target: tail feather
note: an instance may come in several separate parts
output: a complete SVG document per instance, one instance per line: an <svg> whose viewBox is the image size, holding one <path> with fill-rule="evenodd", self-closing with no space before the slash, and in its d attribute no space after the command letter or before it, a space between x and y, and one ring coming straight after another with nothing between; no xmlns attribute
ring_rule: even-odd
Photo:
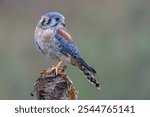
<svg viewBox="0 0 150 117"><path fill-rule="evenodd" d="M78 58L78 59L80 66L84 66L87 70L93 73L94 76L96 73L97 73L95 69L87 64L82 58Z"/></svg>
<svg viewBox="0 0 150 117"><path fill-rule="evenodd" d="M100 88L100 84L99 83L95 78L96 77L94 77L96 73L97 73L95 69L90 66L81 58L78 59L79 68L83 74L87 79L90 83L95 84L95 86L99 89Z"/></svg>

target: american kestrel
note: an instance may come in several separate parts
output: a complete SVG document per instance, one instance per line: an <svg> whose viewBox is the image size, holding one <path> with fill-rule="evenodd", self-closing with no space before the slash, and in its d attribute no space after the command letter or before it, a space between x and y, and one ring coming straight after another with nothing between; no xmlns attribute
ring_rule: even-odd
<svg viewBox="0 0 150 117"><path fill-rule="evenodd" d="M99 82L94 77L96 73L97 73L95 69L87 64L81 56L79 50L74 42L72 38L65 28L65 17L59 13L57 12L52 12L42 15L42 16L36 27L34 36L36 47L37 45L38 50L39 50L45 55L59 63L54 67L52 68L56 70L56 75L57 73L58 67L62 64L67 63L71 64L75 66L80 69L80 70L87 79L87 80L93 84L95 84L95 85L98 89L100 86Z"/></svg>

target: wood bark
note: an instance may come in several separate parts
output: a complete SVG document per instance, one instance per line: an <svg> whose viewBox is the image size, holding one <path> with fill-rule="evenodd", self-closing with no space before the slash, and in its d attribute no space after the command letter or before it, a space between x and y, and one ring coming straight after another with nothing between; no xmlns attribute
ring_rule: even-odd
<svg viewBox="0 0 150 117"><path fill-rule="evenodd" d="M52 68L46 69L48 70L43 70L40 74L40 76L36 81L34 85L33 91L34 92L30 94L34 95L32 94L34 93L37 99L40 100L74 100L78 98L78 93L69 77L68 76L65 70L66 70L66 67L64 66L60 66L58 69L58 74L56 74L56 70L52 70Z"/></svg>

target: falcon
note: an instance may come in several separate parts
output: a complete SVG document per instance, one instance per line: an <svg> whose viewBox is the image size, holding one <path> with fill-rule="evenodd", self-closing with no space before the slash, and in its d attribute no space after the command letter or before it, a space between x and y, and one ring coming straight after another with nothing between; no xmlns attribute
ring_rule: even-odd
<svg viewBox="0 0 150 117"><path fill-rule="evenodd" d="M65 64L66 63L68 63L72 65L77 67L83 74L88 81L95 85L98 89L100 88L100 84L99 83L95 78L96 73L97 73L95 69L86 63L84 59L81 56L79 50L76 45L73 39L69 33L67 31L65 27L65 17L61 14L57 12L49 12L51 13L47 13L41 16L41 18L37 24L35 31L34 37L36 48L40 51L46 56L50 57L50 58L58 63L57 65L52 67L53 70L56 70L56 75L58 72L58 67Z"/></svg>

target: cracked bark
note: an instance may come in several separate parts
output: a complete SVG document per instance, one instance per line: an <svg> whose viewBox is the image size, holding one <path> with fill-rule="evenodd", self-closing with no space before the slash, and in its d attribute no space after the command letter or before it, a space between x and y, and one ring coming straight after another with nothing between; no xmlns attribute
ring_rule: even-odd
<svg viewBox="0 0 150 117"><path fill-rule="evenodd" d="M51 70L51 68L47 69L48 70L43 70L40 76L36 81L33 88L33 93L32 91L31 95L35 94L37 99L40 100L74 100L78 98L78 93L69 77L68 76L65 70L66 68L64 66L60 66L58 69L58 73L57 76L55 70Z"/></svg>

